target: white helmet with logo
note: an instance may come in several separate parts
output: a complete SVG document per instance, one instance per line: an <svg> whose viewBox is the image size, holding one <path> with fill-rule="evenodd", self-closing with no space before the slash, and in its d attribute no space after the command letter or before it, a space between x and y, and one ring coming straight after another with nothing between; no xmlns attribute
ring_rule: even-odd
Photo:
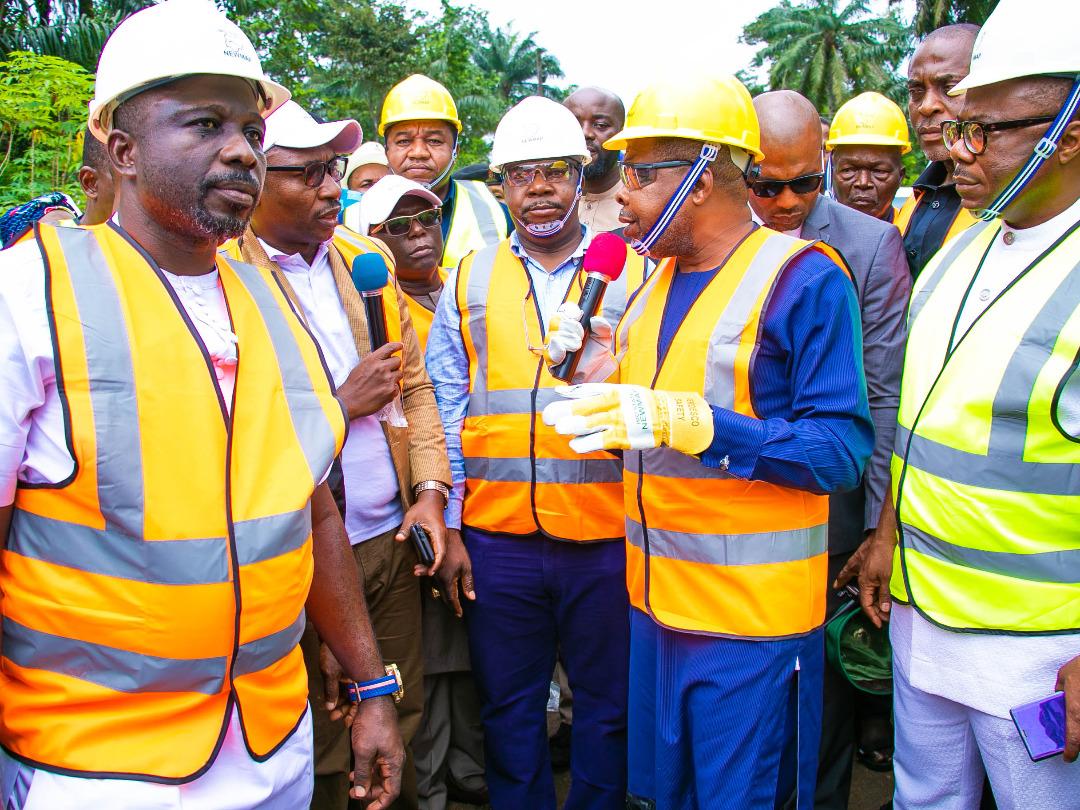
<svg viewBox="0 0 1080 810"><path fill-rule="evenodd" d="M950 90L950 95L958 95L969 89L1028 76L1051 75L1074 79L1080 72L1080 55L1075 26L1069 21L1075 21L1077 10L1076 0L1001 0L975 39L968 75Z"/></svg>
<svg viewBox="0 0 1080 810"><path fill-rule="evenodd" d="M528 96L511 109L503 116L496 129L490 160L491 171L499 172L507 164L526 161L567 157L579 160L583 165L589 162L590 156L581 127L576 118L566 107L548 98L539 96Z"/></svg>
<svg viewBox="0 0 1080 810"><path fill-rule="evenodd" d="M138 93L185 76L200 74L233 76L249 80L260 97L263 117L267 116L290 98L289 90L265 76L253 46L242 30L207 0L166 0L127 17L111 35L102 50L97 69L94 97L89 106L89 128L96 138L104 142L111 127L112 113L119 104Z"/></svg>

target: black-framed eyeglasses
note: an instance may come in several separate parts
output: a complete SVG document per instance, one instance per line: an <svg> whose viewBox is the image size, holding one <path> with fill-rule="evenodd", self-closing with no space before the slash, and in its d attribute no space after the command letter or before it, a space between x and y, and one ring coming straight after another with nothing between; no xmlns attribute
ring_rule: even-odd
<svg viewBox="0 0 1080 810"><path fill-rule="evenodd" d="M503 179L512 186L520 187L530 185L534 181L536 174L540 174L546 183L560 183L567 182L573 179L577 167L572 161L558 160L519 164L505 167L502 172Z"/></svg>
<svg viewBox="0 0 1080 810"><path fill-rule="evenodd" d="M335 181L340 182L344 175L348 158L342 155L337 155L325 161L316 161L297 166L267 166L266 171L273 171L302 172L305 185L316 188L321 186L328 172Z"/></svg>
<svg viewBox="0 0 1080 810"><path fill-rule="evenodd" d="M408 234L414 220L427 230L439 226L442 220L442 208L431 208L412 215L406 215L390 218L370 229L368 233L373 234L384 232L392 236L400 237Z"/></svg>
<svg viewBox="0 0 1080 810"><path fill-rule="evenodd" d="M1047 115L1036 117L999 122L986 123L975 121L967 121L947 120L941 123L942 138L946 147L951 149L955 143L962 139L969 152L974 155L980 155L985 151L987 144L987 133L1022 128L1053 122L1055 116Z"/></svg>
<svg viewBox="0 0 1080 810"><path fill-rule="evenodd" d="M748 187L755 196L766 199L778 197L787 186L793 193L799 195L811 193L819 189L824 176L824 172L817 172L786 180L758 179L748 181Z"/></svg>
<svg viewBox="0 0 1080 810"><path fill-rule="evenodd" d="M620 176L624 184L631 190L638 190L655 182L658 170L662 169L693 166L695 162L694 160L669 160L649 163L620 163Z"/></svg>

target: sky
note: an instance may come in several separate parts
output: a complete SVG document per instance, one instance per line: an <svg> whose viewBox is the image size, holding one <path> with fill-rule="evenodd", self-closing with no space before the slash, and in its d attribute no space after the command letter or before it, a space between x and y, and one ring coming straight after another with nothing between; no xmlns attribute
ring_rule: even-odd
<svg viewBox="0 0 1080 810"><path fill-rule="evenodd" d="M536 31L536 42L557 56L565 74L562 84L599 85L617 92L628 106L638 91L655 79L665 75L686 75L687 71L701 70L716 73L733 73L748 66L756 49L737 41L745 24L776 4L776 0L624 0L618 3L601 0L544 0L528 3L517 0L460 0L461 4L470 3L486 12L492 27L504 27L512 23L515 30L525 33ZM428 12L438 12L439 0L407 0L408 7ZM906 20L911 18L915 0L902 0L901 8ZM871 0L871 9L879 13L887 7L887 0Z"/></svg>

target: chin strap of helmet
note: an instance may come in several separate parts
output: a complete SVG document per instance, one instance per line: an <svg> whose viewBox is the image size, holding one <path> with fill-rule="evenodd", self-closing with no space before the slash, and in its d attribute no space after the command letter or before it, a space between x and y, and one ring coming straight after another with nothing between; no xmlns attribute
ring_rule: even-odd
<svg viewBox="0 0 1080 810"><path fill-rule="evenodd" d="M668 228L692 191L695 185L705 170L717 157L720 149L715 145L706 143L702 145L700 154L666 204L660 216L646 234L639 240L632 240L631 247L640 255L646 255Z"/></svg>
<svg viewBox="0 0 1080 810"><path fill-rule="evenodd" d="M1077 78L1063 106L1040 141L1035 145L1032 155L1008 185L988 207L977 214L979 219L988 221L1000 216L1009 205L1014 202L1044 162L1050 158L1055 152L1063 132L1080 106L1080 77Z"/></svg>

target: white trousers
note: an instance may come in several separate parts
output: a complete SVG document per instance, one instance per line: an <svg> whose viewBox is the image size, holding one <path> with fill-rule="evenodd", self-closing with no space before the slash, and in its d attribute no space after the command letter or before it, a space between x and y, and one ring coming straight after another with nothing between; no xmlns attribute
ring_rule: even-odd
<svg viewBox="0 0 1080 810"><path fill-rule="evenodd" d="M978 810L985 774L989 778L999 810L1080 810L1080 761L1067 765L1060 756L1034 763L1030 758L1013 722L977 710L912 686L905 674L904 662L897 662L894 669L895 750L894 754L895 810Z"/></svg>
<svg viewBox="0 0 1080 810"><path fill-rule="evenodd" d="M0 775L3 791L3 810L306 810L310 804L313 786L312 730L310 708L292 736L265 763L252 760L245 746L235 708L222 747L210 768L199 778L180 786L118 779L98 779L67 776L25 766L0 751ZM183 745L183 740L163 738L162 745Z"/></svg>

